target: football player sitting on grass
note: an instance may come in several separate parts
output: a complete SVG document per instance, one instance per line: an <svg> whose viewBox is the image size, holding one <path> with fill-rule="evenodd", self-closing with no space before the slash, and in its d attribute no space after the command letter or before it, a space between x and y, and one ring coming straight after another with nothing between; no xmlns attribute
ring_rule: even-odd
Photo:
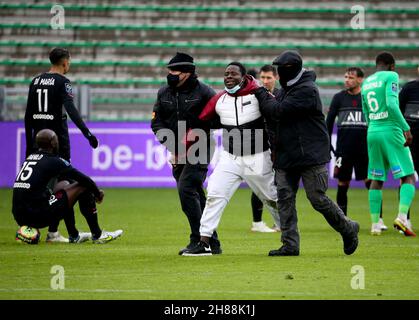
<svg viewBox="0 0 419 320"><path fill-rule="evenodd" d="M60 220L64 219L69 236L66 242L75 243L81 243L91 239L94 243L106 243L115 239L122 235L122 229L111 232L104 231L99 227L96 203L102 203L104 196L104 192L98 188L94 181L90 178L71 166L70 163L58 156L59 145L57 136L52 130L43 129L36 136L36 144L39 149L27 157L16 178L13 188L13 200L12 211L16 221L20 227L16 235L16 239L29 243L37 243L39 239L39 228L47 227L53 224L58 225ZM79 232L76 228L73 206L79 201L79 207L89 226L91 233ZM49 232L46 239L47 242L64 242L63 237L57 232Z"/></svg>

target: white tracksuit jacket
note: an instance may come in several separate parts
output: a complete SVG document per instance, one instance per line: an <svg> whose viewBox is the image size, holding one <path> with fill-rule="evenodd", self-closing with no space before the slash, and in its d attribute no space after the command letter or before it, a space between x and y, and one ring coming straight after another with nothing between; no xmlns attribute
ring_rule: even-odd
<svg viewBox="0 0 419 320"><path fill-rule="evenodd" d="M230 153L225 150L221 152L219 160L213 172L208 181L206 205L201 220L200 235L210 237L219 224L223 212L228 202L242 182L244 180L258 197L266 205L274 219L276 225L279 227L280 223L277 208L277 192L274 182L274 174L269 150L264 151L261 148L261 152L242 156L238 156ZM251 94L244 96L233 97L226 93L218 99L215 109L220 118L221 124L230 128L245 125L260 118L259 103L255 96Z"/></svg>

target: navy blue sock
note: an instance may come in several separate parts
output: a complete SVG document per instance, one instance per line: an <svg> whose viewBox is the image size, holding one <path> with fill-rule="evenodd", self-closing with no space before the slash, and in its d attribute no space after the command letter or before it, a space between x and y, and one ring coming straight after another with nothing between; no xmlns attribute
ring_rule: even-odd
<svg viewBox="0 0 419 320"><path fill-rule="evenodd" d="M95 199L93 194L89 192L84 192L78 199L80 211L85 218L89 226L93 238L97 238L101 236L102 231L99 226Z"/></svg>
<svg viewBox="0 0 419 320"><path fill-rule="evenodd" d="M263 203L252 191L251 200L251 202L253 218L253 222L258 222L262 221Z"/></svg>

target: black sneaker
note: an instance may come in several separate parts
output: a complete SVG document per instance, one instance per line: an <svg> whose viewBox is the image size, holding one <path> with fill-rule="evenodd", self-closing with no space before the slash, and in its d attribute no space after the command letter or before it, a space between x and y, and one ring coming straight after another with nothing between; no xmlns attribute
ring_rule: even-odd
<svg viewBox="0 0 419 320"><path fill-rule="evenodd" d="M178 254L181 255L186 251L191 249L197 245L198 244L198 240L197 242L191 241L187 246L179 251Z"/></svg>
<svg viewBox="0 0 419 320"><path fill-rule="evenodd" d="M350 234L346 235L342 235L344 246L344 252L346 255L350 255L356 251L358 244L358 235L360 227L358 223L354 221L350 221L349 223L351 224L352 231Z"/></svg>
<svg viewBox="0 0 419 320"><path fill-rule="evenodd" d="M210 247L213 255L216 254L222 254L221 244L219 240L216 240L210 239Z"/></svg>
<svg viewBox="0 0 419 320"><path fill-rule="evenodd" d="M212 252L210 246L204 242L200 241L194 247L183 252L182 256L207 256L212 255Z"/></svg>
<svg viewBox="0 0 419 320"><path fill-rule="evenodd" d="M282 247L276 250L271 250L268 255L271 256L297 256L299 255L299 251L300 250L291 248L284 246L282 246Z"/></svg>
<svg viewBox="0 0 419 320"><path fill-rule="evenodd" d="M211 246L211 251L213 255L220 254L222 254L222 251L221 246Z"/></svg>

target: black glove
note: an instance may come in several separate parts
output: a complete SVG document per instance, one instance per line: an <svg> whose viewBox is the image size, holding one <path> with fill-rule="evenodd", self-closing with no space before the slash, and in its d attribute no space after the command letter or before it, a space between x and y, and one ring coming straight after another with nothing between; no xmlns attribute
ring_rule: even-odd
<svg viewBox="0 0 419 320"><path fill-rule="evenodd" d="M99 143L96 137L89 132L87 135L87 138L91 147L95 149L97 148Z"/></svg>

